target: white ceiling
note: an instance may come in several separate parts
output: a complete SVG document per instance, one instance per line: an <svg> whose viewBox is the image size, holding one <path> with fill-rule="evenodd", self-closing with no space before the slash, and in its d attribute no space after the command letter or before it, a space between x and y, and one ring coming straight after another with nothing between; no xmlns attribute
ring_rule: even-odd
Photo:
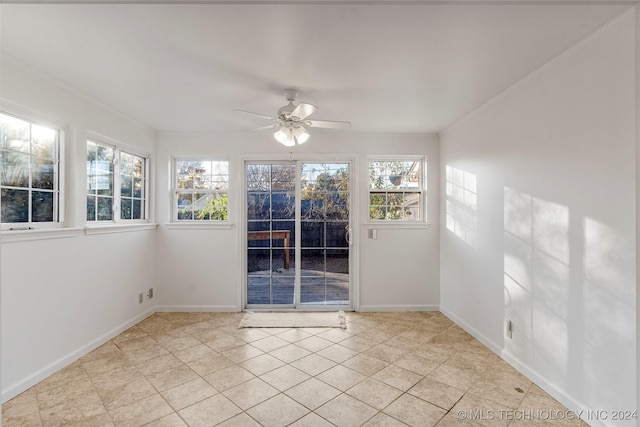
<svg viewBox="0 0 640 427"><path fill-rule="evenodd" d="M426 2L347 4L298 1L294 3L223 4L3 4L1 11L2 52L38 69L158 131L239 131L267 124L259 119L232 112L239 108L270 115L286 103L281 92L286 86L300 89L299 100L319 106L315 119L352 121L354 131L389 132L436 132L445 128L628 9L630 4L611 3L489 2L483 4Z"/></svg>

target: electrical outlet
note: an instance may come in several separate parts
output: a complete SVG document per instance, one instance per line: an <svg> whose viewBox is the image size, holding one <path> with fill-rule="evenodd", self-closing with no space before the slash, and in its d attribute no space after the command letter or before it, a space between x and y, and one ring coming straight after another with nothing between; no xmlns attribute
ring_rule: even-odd
<svg viewBox="0 0 640 427"><path fill-rule="evenodd" d="M142 304L144 300L144 296L143 293L140 293L139 296L139 304Z"/></svg>
<svg viewBox="0 0 640 427"><path fill-rule="evenodd" d="M507 338L512 339L513 331L513 325L511 321L512 320L506 320L505 326Z"/></svg>
<svg viewBox="0 0 640 427"><path fill-rule="evenodd" d="M371 239L377 239L377 230L375 229L369 229L368 232L368 238Z"/></svg>
<svg viewBox="0 0 640 427"><path fill-rule="evenodd" d="M148 294L148 298L150 299L153 298L154 294L154 292L153 288L149 288Z"/></svg>

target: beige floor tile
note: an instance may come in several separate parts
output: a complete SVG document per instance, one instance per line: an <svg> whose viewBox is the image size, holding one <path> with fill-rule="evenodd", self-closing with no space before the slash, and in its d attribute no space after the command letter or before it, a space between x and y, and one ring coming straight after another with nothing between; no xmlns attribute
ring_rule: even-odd
<svg viewBox="0 0 640 427"><path fill-rule="evenodd" d="M464 391L425 377L407 392L412 395L435 405L446 410L450 410L460 399L464 395Z"/></svg>
<svg viewBox="0 0 640 427"><path fill-rule="evenodd" d="M482 378L481 374L471 369L461 369L443 364L427 375L430 378L449 385L466 391L477 381Z"/></svg>
<svg viewBox="0 0 640 427"><path fill-rule="evenodd" d="M330 423L321 417L314 413L310 413L308 414L292 424L289 425L292 427L333 427L334 425Z"/></svg>
<svg viewBox="0 0 640 427"><path fill-rule="evenodd" d="M514 420L510 425L516 426L531 425L545 426L547 425L570 426L580 426L581 421L577 415L566 408L556 400L546 394L534 393L530 391L523 400L516 413L514 410Z"/></svg>
<svg viewBox="0 0 640 427"><path fill-rule="evenodd" d="M243 411L232 402L221 394L218 394L204 400L177 412L183 420L185 420L190 427L205 427L214 426L235 416Z"/></svg>
<svg viewBox="0 0 640 427"><path fill-rule="evenodd" d="M249 344L243 344L243 345L236 347L232 349L226 350L220 353L222 356L226 357L236 363L238 363L258 356L264 353L255 347Z"/></svg>
<svg viewBox="0 0 640 427"><path fill-rule="evenodd" d="M393 365L389 365L372 376L374 378L398 389L402 391L406 391L415 385L418 381L422 380L422 376L410 371L398 367Z"/></svg>
<svg viewBox="0 0 640 427"><path fill-rule="evenodd" d="M309 333L304 331L298 328L294 328L296 329L291 329L282 333L278 334L277 337L286 341L290 343L294 343L301 340L313 336Z"/></svg>
<svg viewBox="0 0 640 427"><path fill-rule="evenodd" d="M216 354L217 355L210 356L200 359L193 361L186 365L199 375L204 376L225 368L234 364L234 362L223 356Z"/></svg>
<svg viewBox="0 0 640 427"><path fill-rule="evenodd" d="M172 354L166 354L150 359L135 366L144 375L152 375L156 373L164 372L176 367L183 365L181 361Z"/></svg>
<svg viewBox="0 0 640 427"><path fill-rule="evenodd" d="M302 371L292 366L288 365L276 369L261 376L260 378L280 391L284 391L310 378L310 376Z"/></svg>
<svg viewBox="0 0 640 427"><path fill-rule="evenodd" d="M77 382L86 381L88 380L88 376L81 362L77 361L55 373L35 386L37 393L49 391Z"/></svg>
<svg viewBox="0 0 640 427"><path fill-rule="evenodd" d="M2 419L5 421L11 418L17 419L20 418L34 418L29 416L36 413L36 418L39 418L39 408L35 389L31 388L2 405Z"/></svg>
<svg viewBox="0 0 640 427"><path fill-rule="evenodd" d="M269 352L288 345L290 342L280 338L276 336L269 336L252 342L251 345L265 352Z"/></svg>
<svg viewBox="0 0 640 427"><path fill-rule="evenodd" d="M227 334L227 335L221 337L215 338L211 341L204 343L209 347L217 352L221 352L235 348L246 344L246 342L240 339L233 336Z"/></svg>
<svg viewBox="0 0 640 427"><path fill-rule="evenodd" d="M384 344L379 344L362 353L388 363L392 363L401 358L407 352L399 348Z"/></svg>
<svg viewBox="0 0 640 427"><path fill-rule="evenodd" d="M147 336L148 334L140 328L136 326L134 326L112 339L113 343L118 346L124 342Z"/></svg>
<svg viewBox="0 0 640 427"><path fill-rule="evenodd" d="M316 378L342 391L346 391L365 379L367 377L356 371L341 365L338 365L316 376Z"/></svg>
<svg viewBox="0 0 640 427"><path fill-rule="evenodd" d="M224 395L236 405L245 410L262 402L279 393L277 389L276 389L259 378L255 378L223 392Z"/></svg>
<svg viewBox="0 0 640 427"><path fill-rule="evenodd" d="M259 376L280 367L284 365L285 363L278 359L268 354L262 354L262 355L255 357L239 363L239 367L240 366L257 376Z"/></svg>
<svg viewBox="0 0 640 427"><path fill-rule="evenodd" d="M340 342L340 345L349 348L358 352L363 352L368 350L378 344L377 342L358 336L353 337L349 338Z"/></svg>
<svg viewBox="0 0 640 427"><path fill-rule="evenodd" d="M422 427L434 426L448 412L420 399L408 394L404 394L384 409L385 413L411 426Z"/></svg>
<svg viewBox="0 0 640 427"><path fill-rule="evenodd" d="M450 412L438 422L437 427L477 427L481 425L476 423L475 423L465 418L467 416L460 416L454 412Z"/></svg>
<svg viewBox="0 0 640 427"><path fill-rule="evenodd" d="M336 328L332 328L328 330L321 333L317 334L318 337L325 339L334 343L338 343L353 336L352 334L348 332L344 329Z"/></svg>
<svg viewBox="0 0 640 427"><path fill-rule="evenodd" d="M301 370L309 375L314 376L326 370L332 368L337 363L316 354L312 354L305 357L297 360L291 363L291 366Z"/></svg>
<svg viewBox="0 0 640 427"><path fill-rule="evenodd" d="M201 378L196 379L164 391L161 394L166 401L172 406L174 410L179 410L210 397L218 393L218 391L207 382Z"/></svg>
<svg viewBox="0 0 640 427"><path fill-rule="evenodd" d="M115 425L113 421L108 413L104 413L99 415L82 418L75 420L66 420L61 423L60 420L52 420L49 422L42 424L45 426L58 426L63 425L66 427L114 427ZM3 418L3 427L10 427L10 424L6 425Z"/></svg>
<svg viewBox="0 0 640 427"><path fill-rule="evenodd" d="M350 427L360 426L373 417L378 411L370 406L346 394L342 394L318 408L315 412L326 420L339 427Z"/></svg>
<svg viewBox="0 0 640 427"><path fill-rule="evenodd" d="M441 363L413 354L404 354L401 358L393 362L393 365L413 372L423 376L427 375L438 367Z"/></svg>
<svg viewBox="0 0 640 427"><path fill-rule="evenodd" d="M104 405L107 409L112 409L129 404L142 399L153 395L157 393L156 389L143 377L142 377L123 385L118 385L113 388L98 390L98 393Z"/></svg>
<svg viewBox="0 0 640 427"><path fill-rule="evenodd" d="M232 365L204 377L204 380L220 392L236 386L242 383L250 380L255 377L252 373L237 365Z"/></svg>
<svg viewBox="0 0 640 427"><path fill-rule="evenodd" d="M144 425L161 418L172 413L172 409L159 394L152 396L121 407L109 411L110 414L116 426L136 427Z"/></svg>
<svg viewBox="0 0 640 427"><path fill-rule="evenodd" d="M3 424L8 427L68 425L82 427L118 425L129 427L146 424L156 427L223 424L229 426L282 425L293 423L297 426L330 425L328 420L311 410L321 411L339 425L359 425L360 405L374 410L373 417L365 421L367 426L430 425L440 416L439 426L520 425L545 426L549 425L588 426L576 418L567 420L513 419L516 411L536 413L553 410L569 414L567 409L440 313L390 313L347 313L347 329L325 328L237 328L243 313L156 313L2 406ZM452 409L445 417L441 415L452 405ZM293 415L279 407L292 408Z"/></svg>
<svg viewBox="0 0 640 427"><path fill-rule="evenodd" d="M359 354L359 352L349 348L343 346L339 344L335 344L322 350L317 352L317 354L328 359L333 361L337 363L341 363Z"/></svg>
<svg viewBox="0 0 640 427"><path fill-rule="evenodd" d="M314 410L342 393L335 388L325 383L314 378L308 380L289 389L284 393L311 410Z"/></svg>
<svg viewBox="0 0 640 427"><path fill-rule="evenodd" d="M367 378L346 392L349 395L379 410L383 409L400 396L403 392L395 388L372 378Z"/></svg>
<svg viewBox="0 0 640 427"><path fill-rule="evenodd" d="M531 385L531 382L521 375L509 375L491 379L482 378L474 383L468 392L503 405L515 410L522 402L526 393Z"/></svg>
<svg viewBox="0 0 640 427"><path fill-rule="evenodd" d="M203 344L199 344L195 346L183 349L174 353L175 357L185 364L196 360L211 356L217 354L214 350Z"/></svg>
<svg viewBox="0 0 640 427"><path fill-rule="evenodd" d="M261 425L265 427L275 427L286 426L303 417L310 411L284 394L279 394L248 410L247 413Z"/></svg>
<svg viewBox="0 0 640 427"><path fill-rule="evenodd" d="M244 328L235 333L232 335L248 343L250 343L271 336L271 335L259 329L253 328Z"/></svg>
<svg viewBox="0 0 640 427"><path fill-rule="evenodd" d="M312 336L296 342L296 345L312 352L316 352L326 348L335 344L331 341L321 338L317 336Z"/></svg>
<svg viewBox="0 0 640 427"><path fill-rule="evenodd" d="M260 427L260 424L258 423L248 415L244 412L237 415L218 425L217 427Z"/></svg>
<svg viewBox="0 0 640 427"><path fill-rule="evenodd" d="M281 360L286 363L290 363L303 357L307 356L311 354L308 350L304 349L293 344L288 345L269 352L269 354Z"/></svg>
<svg viewBox="0 0 640 427"><path fill-rule="evenodd" d="M166 416L145 425L144 427L188 427L176 412L171 414Z"/></svg>
<svg viewBox="0 0 640 427"><path fill-rule="evenodd" d="M357 355L354 357L343 362L342 361L342 365L348 367L361 373L367 376L373 375L386 367L387 363L383 361L378 359L362 353Z"/></svg>
<svg viewBox="0 0 640 427"><path fill-rule="evenodd" d="M169 371L160 372L147 376L147 378L152 385L159 391L163 391L196 379L198 378L198 374L193 371L186 365L181 365L168 370Z"/></svg>
<svg viewBox="0 0 640 427"><path fill-rule="evenodd" d="M362 427L406 427L406 424L382 412L380 412L366 423Z"/></svg>
<svg viewBox="0 0 640 427"><path fill-rule="evenodd" d="M513 410L507 407L471 394L465 394L459 402L452 408L450 412L460 417L478 424L488 426L507 426L511 421L506 414Z"/></svg>

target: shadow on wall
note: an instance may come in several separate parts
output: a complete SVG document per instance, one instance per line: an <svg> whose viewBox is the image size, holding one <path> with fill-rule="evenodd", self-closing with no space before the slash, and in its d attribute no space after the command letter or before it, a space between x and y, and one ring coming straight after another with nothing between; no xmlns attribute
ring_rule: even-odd
<svg viewBox="0 0 640 427"><path fill-rule="evenodd" d="M554 385L576 397L586 404L600 407L604 404L612 408L621 404L615 385L627 383L632 363L612 363L611 353L626 352L632 357L635 353L634 336L635 302L634 278L629 276L633 268L633 242L615 229L590 218L581 217L564 205L540 199L505 186L504 191L504 275L505 319L512 320L514 338L505 340L504 350L524 362Z"/></svg>
<svg viewBox="0 0 640 427"><path fill-rule="evenodd" d="M446 186L446 228L469 246L474 247L477 236L477 184L476 175L447 165L445 178Z"/></svg>

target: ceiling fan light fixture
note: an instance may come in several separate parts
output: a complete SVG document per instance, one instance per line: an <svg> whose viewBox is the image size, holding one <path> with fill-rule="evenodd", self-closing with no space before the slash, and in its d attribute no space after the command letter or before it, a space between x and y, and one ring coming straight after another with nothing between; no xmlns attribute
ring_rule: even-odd
<svg viewBox="0 0 640 427"><path fill-rule="evenodd" d="M274 138L280 143L286 146L290 147L295 146L295 142L294 137L292 130L282 125L274 134Z"/></svg>
<svg viewBox="0 0 640 427"><path fill-rule="evenodd" d="M310 135L308 131L302 126L300 126L293 129L293 134L295 137L298 144L302 144L306 142L309 139Z"/></svg>

